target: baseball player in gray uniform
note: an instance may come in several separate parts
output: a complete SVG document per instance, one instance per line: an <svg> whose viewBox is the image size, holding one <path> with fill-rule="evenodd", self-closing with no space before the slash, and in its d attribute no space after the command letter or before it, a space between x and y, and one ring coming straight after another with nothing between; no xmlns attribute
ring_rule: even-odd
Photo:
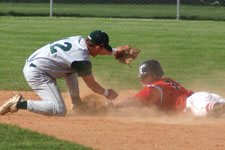
<svg viewBox="0 0 225 150"><path fill-rule="evenodd" d="M103 31L96 30L91 33L87 38L80 36L75 36L56 41L52 43L48 44L37 50L27 59L23 70L25 78L28 83L33 90L38 94L42 101L33 100L29 100L25 101L22 95L18 94L14 95L11 99L1 106L0 110L0 114L3 115L9 112L16 112L20 109L26 109L32 112L48 115L55 115L62 116L66 115L67 110L63 99L60 91L57 84L56 79L60 78L64 78L66 84L68 88L68 92L72 100L72 105L73 109L82 105L82 100L80 99L78 81L78 76L82 77L82 78L89 88L95 92L103 95L110 100L114 99L119 95L114 90L110 89L105 89L96 81L92 72L92 64L90 59L90 55L94 57L98 55L113 55L117 50L110 47L109 42L109 38L107 34Z"/></svg>

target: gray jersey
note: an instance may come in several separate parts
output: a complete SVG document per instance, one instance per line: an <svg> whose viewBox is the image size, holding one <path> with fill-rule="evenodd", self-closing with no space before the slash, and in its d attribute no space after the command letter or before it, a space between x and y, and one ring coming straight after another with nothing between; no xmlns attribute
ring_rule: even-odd
<svg viewBox="0 0 225 150"><path fill-rule="evenodd" d="M38 69L42 71L47 73L54 78L59 78L64 77L68 74L74 73L77 71L71 67L72 62L77 61L86 61L90 62L89 52L85 42L85 38L84 38L80 36L73 36L75 37L70 37L48 44L34 52L27 60L27 62L31 63Z"/></svg>

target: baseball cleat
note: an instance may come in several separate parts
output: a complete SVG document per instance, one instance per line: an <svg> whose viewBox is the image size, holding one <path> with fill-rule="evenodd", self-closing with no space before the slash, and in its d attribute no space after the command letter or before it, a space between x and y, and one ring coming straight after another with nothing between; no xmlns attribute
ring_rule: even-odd
<svg viewBox="0 0 225 150"><path fill-rule="evenodd" d="M23 96L21 94L17 94L12 97L0 107L0 115L3 115L9 112L13 113L18 111L18 110L17 106L19 102L24 101Z"/></svg>
<svg viewBox="0 0 225 150"><path fill-rule="evenodd" d="M212 109L208 112L208 116L212 116L217 117L223 115L221 114L225 114L225 103L220 103L218 102L214 104L213 109Z"/></svg>

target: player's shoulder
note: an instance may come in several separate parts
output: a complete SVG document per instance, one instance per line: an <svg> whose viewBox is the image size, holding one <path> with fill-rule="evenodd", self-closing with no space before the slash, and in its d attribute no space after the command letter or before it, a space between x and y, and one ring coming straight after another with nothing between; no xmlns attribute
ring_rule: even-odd
<svg viewBox="0 0 225 150"><path fill-rule="evenodd" d="M83 49L83 51L87 51L87 46L85 40L85 38L81 36L71 36L60 40L59 43L65 43L63 44L68 43L70 43L72 45L72 49L78 50L78 49L82 51Z"/></svg>
<svg viewBox="0 0 225 150"><path fill-rule="evenodd" d="M74 36L72 37L68 37L72 43L73 43L79 47L81 49L87 49L86 42L85 43L85 38L81 36Z"/></svg>

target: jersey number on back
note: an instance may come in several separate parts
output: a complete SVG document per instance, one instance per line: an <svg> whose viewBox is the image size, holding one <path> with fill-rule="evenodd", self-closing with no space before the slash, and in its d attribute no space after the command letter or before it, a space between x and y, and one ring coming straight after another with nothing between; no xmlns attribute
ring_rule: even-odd
<svg viewBox="0 0 225 150"><path fill-rule="evenodd" d="M50 45L50 50L52 54L58 51L57 50L55 47L58 47L65 51L69 51L71 49L72 45L72 44L68 42L64 42L65 45L59 44L57 43L51 46Z"/></svg>

